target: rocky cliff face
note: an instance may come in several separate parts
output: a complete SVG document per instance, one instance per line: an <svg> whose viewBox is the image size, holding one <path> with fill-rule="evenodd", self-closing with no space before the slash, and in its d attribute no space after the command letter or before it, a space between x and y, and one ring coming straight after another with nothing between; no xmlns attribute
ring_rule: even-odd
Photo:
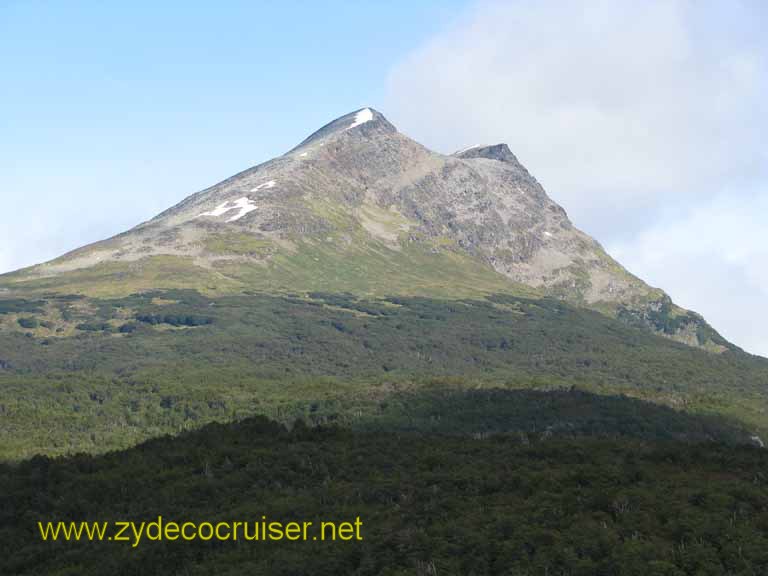
<svg viewBox="0 0 768 576"><path fill-rule="evenodd" d="M117 278L134 278L152 267L154 279L163 275L163 267L147 263L173 257L173 266L163 279L163 288L196 270L218 289L277 289L391 293L419 286L427 294L442 282L448 285L436 292L444 296L454 281L464 296L475 280L480 292L527 289L533 295L558 297L581 306L588 306L693 345L719 350L728 345L698 316L674 306L661 290L651 288L612 259L593 238L573 227L564 210L553 202L505 144L477 146L449 155L436 154L402 134L378 112L368 107L330 122L286 154L245 171L193 195L153 219L111 239L81 248L56 260L0 279L0 284L17 292L24 287L98 292L101 279L114 283ZM151 279L139 284L127 282L126 287L153 288Z"/></svg>

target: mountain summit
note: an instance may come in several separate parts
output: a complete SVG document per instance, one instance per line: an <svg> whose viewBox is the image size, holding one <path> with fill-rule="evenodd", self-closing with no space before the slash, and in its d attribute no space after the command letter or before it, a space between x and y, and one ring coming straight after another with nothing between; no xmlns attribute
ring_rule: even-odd
<svg viewBox="0 0 768 576"><path fill-rule="evenodd" d="M448 156L434 152L402 134L377 110L364 108L334 119L283 155L246 170L188 198L149 221L115 237L78 249L50 262L0 277L0 287L13 293L34 292L77 293L91 296L117 295L162 288L194 288L207 293L243 291L306 293L317 290L370 296L405 295L464 297L506 292L533 297L553 297L596 310L688 344L718 351L731 347L697 315L675 306L666 294L630 274L604 251L598 242L572 225L563 209L551 199L505 144L474 146Z"/></svg>

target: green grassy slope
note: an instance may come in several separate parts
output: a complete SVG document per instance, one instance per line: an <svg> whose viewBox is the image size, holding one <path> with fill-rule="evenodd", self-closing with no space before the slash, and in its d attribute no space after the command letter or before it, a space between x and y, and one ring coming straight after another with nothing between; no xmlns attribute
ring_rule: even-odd
<svg viewBox="0 0 768 576"><path fill-rule="evenodd" d="M338 293L351 293L361 296L384 296L393 294L445 298L481 297L493 293L506 293L527 296L541 296L535 289L514 283L480 261L453 245L425 239L416 242L386 243L373 238L365 232L360 223L355 220L348 226L330 230L325 237L308 240L299 238L279 244L245 234L214 234L205 239L205 253L197 258L167 255L145 257L135 261L113 261L55 274L46 274L45 268L32 268L0 276L0 297L3 290L28 298L43 294L77 294L100 298L125 297L137 292L156 289L193 289L209 295L234 294L248 289L278 294L317 290Z"/></svg>

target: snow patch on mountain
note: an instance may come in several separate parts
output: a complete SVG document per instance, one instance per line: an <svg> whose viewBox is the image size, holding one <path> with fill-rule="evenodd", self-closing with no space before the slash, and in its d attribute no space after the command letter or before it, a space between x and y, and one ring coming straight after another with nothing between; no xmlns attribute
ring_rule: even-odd
<svg viewBox="0 0 768 576"><path fill-rule="evenodd" d="M237 221L249 213L257 209L257 205L250 199L245 196L234 201L226 201L210 211L199 214L196 218L205 216L214 217L218 217L237 209L237 213L235 214L227 220L228 223Z"/></svg>
<svg viewBox="0 0 768 576"><path fill-rule="evenodd" d="M226 221L231 223L240 219L249 213L257 209L257 205L252 202L249 198L244 197L239 199L235 202L239 213L233 216Z"/></svg>
<svg viewBox="0 0 768 576"><path fill-rule="evenodd" d="M222 215L230 210L231 210L235 207L230 206L230 202L226 201L210 211L201 213L195 217L197 218L205 216L217 217Z"/></svg>
<svg viewBox="0 0 768 576"><path fill-rule="evenodd" d="M454 153L454 155L458 155L473 149L481 147L480 146L480 144L476 144L462 149Z"/></svg>
<svg viewBox="0 0 768 576"><path fill-rule="evenodd" d="M366 108L357 112L354 121L347 129L351 129L356 127L369 121L373 120L373 113L370 108Z"/></svg>
<svg viewBox="0 0 768 576"><path fill-rule="evenodd" d="M251 189L252 192L258 191L264 189L270 189L276 186L276 182L275 180L271 180L269 181L261 184Z"/></svg>

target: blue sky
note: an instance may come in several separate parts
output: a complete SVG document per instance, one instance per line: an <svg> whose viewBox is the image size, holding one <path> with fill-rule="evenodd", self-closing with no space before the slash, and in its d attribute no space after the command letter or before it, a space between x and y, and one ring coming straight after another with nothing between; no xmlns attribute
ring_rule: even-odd
<svg viewBox="0 0 768 576"><path fill-rule="evenodd" d="M192 193L249 166L285 151L329 119L382 99L388 67L453 18L458 3L442 0L433 2L130 2L0 2L0 194L8 211L2 219L0 270L30 264L136 224Z"/></svg>
<svg viewBox="0 0 768 576"><path fill-rule="evenodd" d="M369 105L381 110L403 132L443 153L481 142L506 142L580 227L596 237L633 272L668 291L680 304L703 313L724 335L752 352L768 355L768 63L768 43L763 34L768 17L768 3L756 0L566 0L327 2L45 2L0 0L0 272L50 259L66 251L132 227L191 194L245 168L286 151L319 126L344 113Z"/></svg>

